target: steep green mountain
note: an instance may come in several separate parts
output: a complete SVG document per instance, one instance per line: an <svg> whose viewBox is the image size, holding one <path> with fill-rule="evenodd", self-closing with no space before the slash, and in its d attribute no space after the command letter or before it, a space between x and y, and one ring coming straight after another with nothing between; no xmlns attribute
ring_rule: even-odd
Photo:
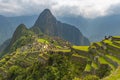
<svg viewBox="0 0 120 80"><path fill-rule="evenodd" d="M65 23L61 23L61 22L56 20L56 19L52 14L49 9L45 9L40 15L34 25L33 28L37 28L36 27L40 28L41 31L45 34L51 36L57 36L70 42L76 45L89 45L89 40L83 36L81 32L75 27L71 25Z"/></svg>
<svg viewBox="0 0 120 80"><path fill-rule="evenodd" d="M24 24L20 24L16 29L13 35L13 36L10 41L8 45L7 43L8 46L6 47L1 55L1 56L5 54L4 53L10 52L15 50L20 47L28 43L29 40L29 43L32 42L32 38L33 40L32 36L34 33L28 29L27 28Z"/></svg>

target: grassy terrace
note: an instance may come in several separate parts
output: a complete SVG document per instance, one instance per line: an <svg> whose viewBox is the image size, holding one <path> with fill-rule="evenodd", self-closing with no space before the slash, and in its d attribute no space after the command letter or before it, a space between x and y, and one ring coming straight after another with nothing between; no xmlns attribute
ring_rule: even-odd
<svg viewBox="0 0 120 80"><path fill-rule="evenodd" d="M49 44L49 42L47 40L43 39L38 39L38 42L43 43Z"/></svg>
<svg viewBox="0 0 120 80"><path fill-rule="evenodd" d="M104 40L105 43L112 44L112 41L108 40Z"/></svg>
<svg viewBox="0 0 120 80"><path fill-rule="evenodd" d="M114 50L110 50L109 48L109 50L112 54L114 56L118 58L119 58L119 57L120 53L119 55L120 52Z"/></svg>
<svg viewBox="0 0 120 80"><path fill-rule="evenodd" d="M120 49L120 47L116 45L112 44L109 44L109 45L114 47Z"/></svg>
<svg viewBox="0 0 120 80"><path fill-rule="evenodd" d="M119 64L120 64L120 59L119 59L115 57L110 55L106 55L106 56Z"/></svg>
<svg viewBox="0 0 120 80"><path fill-rule="evenodd" d="M87 64L84 71L90 72L92 68L90 64Z"/></svg>
<svg viewBox="0 0 120 80"><path fill-rule="evenodd" d="M75 54L72 54L72 56L82 58L88 59L89 61L89 58L88 57L77 54L73 53Z"/></svg>
<svg viewBox="0 0 120 80"><path fill-rule="evenodd" d="M69 49L55 49L57 50L53 50L51 51L58 52L71 52L71 50Z"/></svg>
<svg viewBox="0 0 120 80"><path fill-rule="evenodd" d="M108 63L103 57L99 57L99 62L102 64L108 64Z"/></svg>
<svg viewBox="0 0 120 80"><path fill-rule="evenodd" d="M96 42L97 45L102 46L101 42Z"/></svg>
<svg viewBox="0 0 120 80"><path fill-rule="evenodd" d="M102 46L102 43L101 42L94 42L90 44L91 47L95 47L100 46L98 47Z"/></svg>
<svg viewBox="0 0 120 80"><path fill-rule="evenodd" d="M113 41L115 42L119 44L120 44L120 41Z"/></svg>
<svg viewBox="0 0 120 80"><path fill-rule="evenodd" d="M115 72L114 72L109 76L103 79L104 80L120 80L120 67L118 67Z"/></svg>
<svg viewBox="0 0 120 80"><path fill-rule="evenodd" d="M94 62L93 63L93 60L91 65L94 69L98 69L98 65Z"/></svg>
<svg viewBox="0 0 120 80"><path fill-rule="evenodd" d="M120 36L113 36L113 38L120 38Z"/></svg>
<svg viewBox="0 0 120 80"><path fill-rule="evenodd" d="M109 44L109 45L114 47L120 49L120 46L114 45L112 42L108 40L104 40L105 43Z"/></svg>
<svg viewBox="0 0 120 80"><path fill-rule="evenodd" d="M108 64L114 71L115 69L114 65L113 65L107 61L102 57L98 57L100 58L98 59L101 65L102 64Z"/></svg>
<svg viewBox="0 0 120 80"><path fill-rule="evenodd" d="M89 46L74 46L71 48L78 50L88 52L88 50Z"/></svg>

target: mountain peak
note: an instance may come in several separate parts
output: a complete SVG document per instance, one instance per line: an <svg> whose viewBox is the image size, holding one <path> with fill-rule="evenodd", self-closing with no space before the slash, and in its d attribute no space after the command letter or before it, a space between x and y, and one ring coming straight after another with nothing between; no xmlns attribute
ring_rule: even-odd
<svg viewBox="0 0 120 80"><path fill-rule="evenodd" d="M23 29L27 29L25 24L21 24L15 29L18 30Z"/></svg>
<svg viewBox="0 0 120 80"><path fill-rule="evenodd" d="M55 18L49 9L44 9L40 15L39 18L46 19L46 18L49 19Z"/></svg>
<svg viewBox="0 0 120 80"><path fill-rule="evenodd" d="M46 25L50 25L56 23L57 20L56 19L49 9L47 9L43 10L43 11L38 18L34 25L36 27L42 28L41 29L41 30L43 33L46 28L44 26ZM48 27L49 26L47 26L47 27Z"/></svg>
<svg viewBox="0 0 120 80"><path fill-rule="evenodd" d="M34 33L27 28L26 25L22 24L20 24L16 29L12 37L8 46L9 47L5 47L7 48L3 51L7 53L9 51L15 50L17 48L15 47L16 48L11 48L12 46L16 46L17 44L17 47L23 46L23 45L27 44L26 40L31 41L32 41L32 37L31 37Z"/></svg>
<svg viewBox="0 0 120 80"><path fill-rule="evenodd" d="M24 24L20 24L16 29L13 35L13 37L11 41L11 43L13 43L22 35L28 30L27 28Z"/></svg>
<svg viewBox="0 0 120 80"><path fill-rule="evenodd" d="M50 10L48 9L44 9L42 13L47 14L52 14Z"/></svg>
<svg viewBox="0 0 120 80"><path fill-rule="evenodd" d="M84 37L80 31L78 30L80 29L78 29L74 26L68 24L62 23L59 21L54 17L49 9L45 9L40 15L35 23L33 27L35 30L35 28L39 28L41 31L43 33L50 36L56 36L68 41L74 44L79 45L87 45L89 44L89 40L86 38L84 38Z"/></svg>

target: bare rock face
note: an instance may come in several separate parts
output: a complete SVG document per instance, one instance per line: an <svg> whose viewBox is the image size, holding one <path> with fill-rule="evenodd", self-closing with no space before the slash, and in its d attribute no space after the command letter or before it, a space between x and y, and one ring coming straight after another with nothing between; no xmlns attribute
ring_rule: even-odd
<svg viewBox="0 0 120 80"><path fill-rule="evenodd" d="M64 23L60 22L61 21L57 21L57 20L53 15L49 9L45 9L40 15L34 25L33 28L38 27L39 27L41 31L45 34L49 35L50 36L56 36L68 41L76 45L89 45L89 40L85 37L83 36L79 29L78 29L74 26Z"/></svg>

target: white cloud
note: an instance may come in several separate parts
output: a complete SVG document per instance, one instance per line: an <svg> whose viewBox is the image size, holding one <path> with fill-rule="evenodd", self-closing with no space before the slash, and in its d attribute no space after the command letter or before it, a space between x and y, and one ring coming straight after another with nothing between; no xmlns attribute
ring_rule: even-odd
<svg viewBox="0 0 120 80"><path fill-rule="evenodd" d="M64 0L62 3L60 0L56 2L59 2L56 4L55 11L57 9L60 13L61 9L62 9L66 7L66 11L67 10L65 13L71 13L77 15L83 15L85 17L90 17L90 18L99 16L103 16L108 14L108 12L107 12L109 8L113 5L120 3L120 0L74 0L72 1L68 0ZM69 12L68 12L69 8L71 8ZM63 7L64 5L65 7Z"/></svg>
<svg viewBox="0 0 120 80"><path fill-rule="evenodd" d="M68 15L81 15L85 17L92 18L99 16L103 16L109 14L109 12L112 12L107 10L113 10L109 8L114 5L115 6L119 4L120 2L120 0L0 0L0 14L9 16L18 15L30 15L39 14L43 9L48 8L52 10L53 14L57 15L55 16Z"/></svg>

